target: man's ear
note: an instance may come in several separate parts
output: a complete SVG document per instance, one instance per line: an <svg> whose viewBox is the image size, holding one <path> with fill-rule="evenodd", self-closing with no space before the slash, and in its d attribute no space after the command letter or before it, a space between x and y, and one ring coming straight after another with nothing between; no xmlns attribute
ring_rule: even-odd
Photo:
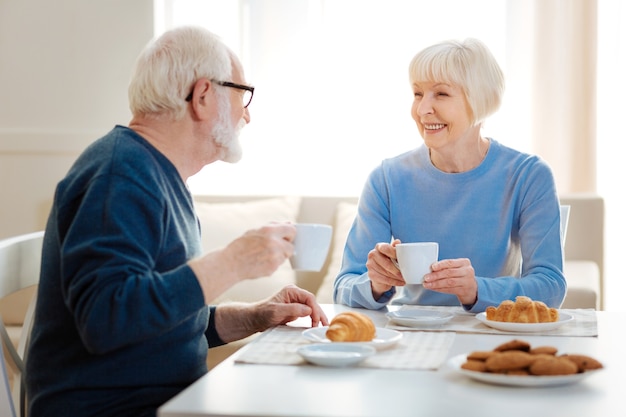
<svg viewBox="0 0 626 417"><path fill-rule="evenodd" d="M194 98L198 98L200 100L206 100L206 97L209 93L212 87L212 83L206 78L201 78L195 83L194 88Z"/></svg>
<svg viewBox="0 0 626 417"><path fill-rule="evenodd" d="M196 116L201 119L205 119L211 110L212 110L214 97L211 90L212 90L213 86L210 80L206 78L200 78L194 85L190 103Z"/></svg>

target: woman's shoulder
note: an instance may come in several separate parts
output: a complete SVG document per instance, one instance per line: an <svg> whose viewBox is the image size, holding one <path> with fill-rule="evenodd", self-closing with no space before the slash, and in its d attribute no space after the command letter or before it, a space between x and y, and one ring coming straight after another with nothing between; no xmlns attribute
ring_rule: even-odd
<svg viewBox="0 0 626 417"><path fill-rule="evenodd" d="M428 159L428 149L423 145L418 147L397 155L383 159L379 167L387 168L394 167L398 168L401 167L409 167L414 168L420 165L424 159Z"/></svg>
<svg viewBox="0 0 626 417"><path fill-rule="evenodd" d="M547 166L547 163L538 155L527 152L521 151L497 141L497 140L490 138L490 152L494 152L495 156L504 160L512 161L518 164L530 164L535 165L535 164Z"/></svg>
<svg viewBox="0 0 626 417"><path fill-rule="evenodd" d="M548 163L539 156L534 154L517 150L494 141L491 142L494 150L494 162L492 166L492 170L511 179L511 182L522 181L526 184L554 184L554 176L551 168Z"/></svg>

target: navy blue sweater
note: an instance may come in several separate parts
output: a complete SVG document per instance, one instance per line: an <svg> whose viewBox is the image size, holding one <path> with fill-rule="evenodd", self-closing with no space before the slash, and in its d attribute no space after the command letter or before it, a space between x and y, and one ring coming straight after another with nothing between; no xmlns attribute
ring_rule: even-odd
<svg viewBox="0 0 626 417"><path fill-rule="evenodd" d="M207 345L221 343L209 321L210 310L205 304L199 283L186 262L200 253L200 231L190 192L171 162L140 136L128 128L116 126L111 132L88 147L58 185L45 233L41 273L32 342L27 361L27 388L31 416L129 416L154 415L157 407L179 392L206 372Z"/></svg>

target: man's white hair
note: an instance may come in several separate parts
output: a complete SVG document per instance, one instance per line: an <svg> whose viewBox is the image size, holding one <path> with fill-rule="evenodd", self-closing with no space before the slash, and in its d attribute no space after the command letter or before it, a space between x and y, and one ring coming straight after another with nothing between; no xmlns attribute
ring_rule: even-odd
<svg viewBox="0 0 626 417"><path fill-rule="evenodd" d="M187 103L185 99L192 90L196 81L201 78L207 78L211 80L229 80L232 72L232 53L218 36L201 27L186 26L170 30L147 45L137 59L128 91L130 108L133 115L152 116L167 115L179 120L184 114Z"/></svg>

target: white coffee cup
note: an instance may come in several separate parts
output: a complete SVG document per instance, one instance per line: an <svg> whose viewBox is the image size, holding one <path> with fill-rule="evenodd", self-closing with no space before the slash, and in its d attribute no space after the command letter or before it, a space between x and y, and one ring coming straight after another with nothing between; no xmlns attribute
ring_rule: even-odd
<svg viewBox="0 0 626 417"><path fill-rule="evenodd" d="M424 279L424 275L431 272L431 265L438 260L438 251L439 247L437 242L415 242L411 243L401 243L396 246L396 253L398 265L403 277L407 284L422 284Z"/></svg>
<svg viewBox="0 0 626 417"><path fill-rule="evenodd" d="M290 262L293 269L297 270L312 271L320 271L324 265L330 246L332 234L332 226L325 224L299 223L295 225L297 232L294 242L294 253L290 258Z"/></svg>

